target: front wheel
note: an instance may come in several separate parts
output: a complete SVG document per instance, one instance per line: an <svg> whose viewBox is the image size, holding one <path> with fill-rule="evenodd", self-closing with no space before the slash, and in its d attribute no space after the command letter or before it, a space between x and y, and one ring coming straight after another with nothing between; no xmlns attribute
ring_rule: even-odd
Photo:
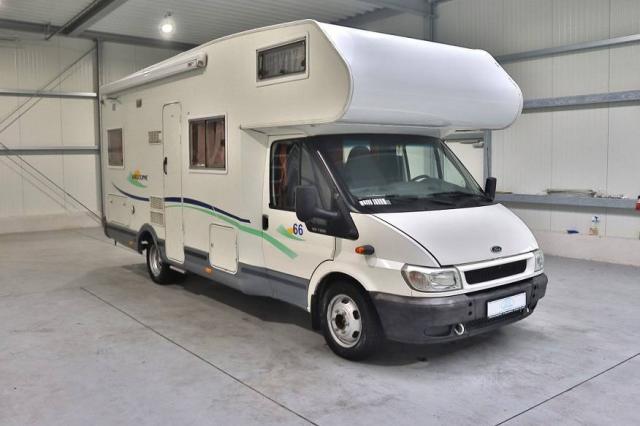
<svg viewBox="0 0 640 426"><path fill-rule="evenodd" d="M170 284L180 281L182 274L171 269L169 265L163 261L160 251L155 243L150 243L146 250L147 269L151 278L155 283L163 285Z"/></svg>
<svg viewBox="0 0 640 426"><path fill-rule="evenodd" d="M375 309L369 298L355 286L346 282L336 282L327 289L322 298L322 326L325 340L334 353L344 358L352 360L361 360L371 355L378 349L383 339L382 329Z"/></svg>

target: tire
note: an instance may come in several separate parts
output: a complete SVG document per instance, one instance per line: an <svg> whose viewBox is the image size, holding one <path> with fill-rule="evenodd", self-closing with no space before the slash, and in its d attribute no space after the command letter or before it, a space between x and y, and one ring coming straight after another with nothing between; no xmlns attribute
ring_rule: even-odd
<svg viewBox="0 0 640 426"><path fill-rule="evenodd" d="M155 242L148 245L146 252L146 260L148 273L153 282L160 285L172 284L181 281L184 277L184 275L170 268L169 264L165 263Z"/></svg>
<svg viewBox="0 0 640 426"><path fill-rule="evenodd" d="M378 350L383 340L383 333L377 313L368 296L356 286L346 281L336 281L323 294L321 302L321 325L326 342L335 354L348 360L361 360L368 357Z"/></svg>

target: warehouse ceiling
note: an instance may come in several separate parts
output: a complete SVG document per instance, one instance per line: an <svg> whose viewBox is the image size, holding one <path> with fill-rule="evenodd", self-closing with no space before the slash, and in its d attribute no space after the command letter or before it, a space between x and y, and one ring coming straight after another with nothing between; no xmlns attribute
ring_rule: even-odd
<svg viewBox="0 0 640 426"><path fill-rule="evenodd" d="M426 14L427 2L423 0L238 0L22 0L0 0L0 28L36 32L41 29L46 38L54 35L89 36L99 34L112 34L120 36L129 36L133 39L165 40L187 44L199 44L226 35L258 27L289 21L310 18L325 22L347 23L352 19L361 19L365 16L386 16L403 12ZM173 28L170 34L164 34L159 30L162 23L169 15Z"/></svg>

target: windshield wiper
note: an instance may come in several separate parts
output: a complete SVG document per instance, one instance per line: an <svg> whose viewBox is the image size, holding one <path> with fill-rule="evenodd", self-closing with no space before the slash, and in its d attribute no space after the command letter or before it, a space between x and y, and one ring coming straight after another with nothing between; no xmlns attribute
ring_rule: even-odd
<svg viewBox="0 0 640 426"><path fill-rule="evenodd" d="M471 196L475 197L479 196L479 194L475 194L462 191L447 191L449 192L432 193L434 194L429 195L433 197L440 196L456 197L465 196Z"/></svg>
<svg viewBox="0 0 640 426"><path fill-rule="evenodd" d="M458 203L462 203L466 200L461 200L462 198L467 197L475 199L479 198L483 200L488 200L487 196L483 194L478 194L470 193L462 191L450 191L448 192L443 192L439 193L431 194L432 197L437 197L442 196L458 200Z"/></svg>

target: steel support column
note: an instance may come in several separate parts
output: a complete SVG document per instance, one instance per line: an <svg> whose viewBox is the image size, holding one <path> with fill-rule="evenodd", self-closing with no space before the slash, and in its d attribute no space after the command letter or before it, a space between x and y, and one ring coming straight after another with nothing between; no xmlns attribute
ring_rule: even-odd
<svg viewBox="0 0 640 426"><path fill-rule="evenodd" d="M492 169L492 130L485 130L484 135L483 142L484 140L483 149L483 175L485 182L488 177L491 177Z"/></svg>
<svg viewBox="0 0 640 426"><path fill-rule="evenodd" d="M102 40L96 40L96 56L94 74L94 89L97 93L97 97L95 105L95 138L98 150L98 154L96 157L96 186L99 199L100 212L99 213L104 222L105 217L104 204L104 190L102 178L103 177L102 162L102 154L103 150L102 137L102 125L100 89L102 82L103 45Z"/></svg>

